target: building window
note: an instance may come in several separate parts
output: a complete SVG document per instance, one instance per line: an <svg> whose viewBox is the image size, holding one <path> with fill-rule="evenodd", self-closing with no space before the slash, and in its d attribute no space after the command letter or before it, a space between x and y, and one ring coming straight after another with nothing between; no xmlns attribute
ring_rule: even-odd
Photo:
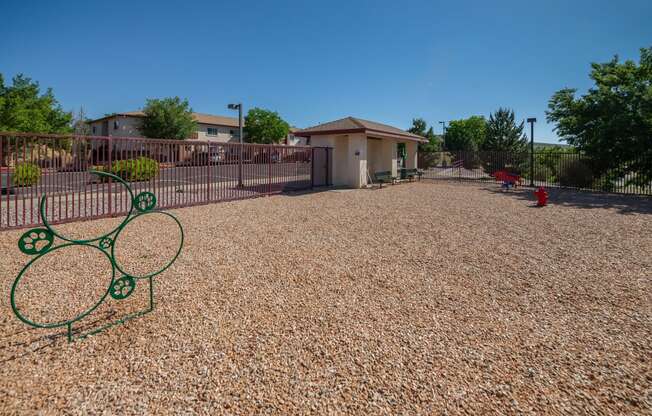
<svg viewBox="0 0 652 416"><path fill-rule="evenodd" d="M96 126L93 126L92 129L92 133L95 134L96 134Z"/></svg>
<svg viewBox="0 0 652 416"><path fill-rule="evenodd" d="M208 127L207 130L207 135L212 136L217 136L218 134L218 130L219 129L215 128Z"/></svg>
<svg viewBox="0 0 652 416"><path fill-rule="evenodd" d="M119 126L117 120L115 120L114 123L113 127L115 131L116 130L117 130Z"/></svg>

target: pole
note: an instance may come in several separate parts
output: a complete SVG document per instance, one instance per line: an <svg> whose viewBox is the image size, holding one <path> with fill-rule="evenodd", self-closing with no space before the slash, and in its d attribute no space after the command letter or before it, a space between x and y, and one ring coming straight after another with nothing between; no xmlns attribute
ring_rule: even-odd
<svg viewBox="0 0 652 416"><path fill-rule="evenodd" d="M531 126L531 132L530 155L530 186L534 188L534 123L537 121L536 118L528 118L527 121Z"/></svg>
<svg viewBox="0 0 652 416"><path fill-rule="evenodd" d="M445 142L445 138L446 130L445 121L439 121L439 122L442 126L442 150L444 150L446 149Z"/></svg>
<svg viewBox="0 0 652 416"><path fill-rule="evenodd" d="M239 156L238 182L238 187L243 187L242 174L242 168L243 146L243 124L242 107L242 103L238 103L239 117L239 141L240 145Z"/></svg>

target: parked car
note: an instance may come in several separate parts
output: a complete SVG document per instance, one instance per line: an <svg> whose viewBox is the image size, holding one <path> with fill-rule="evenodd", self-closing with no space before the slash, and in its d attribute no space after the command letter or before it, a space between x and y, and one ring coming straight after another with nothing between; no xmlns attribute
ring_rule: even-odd
<svg viewBox="0 0 652 416"><path fill-rule="evenodd" d="M225 150L223 147L211 146L207 151L203 152L198 155L199 162L204 164L207 163L224 163L227 159Z"/></svg>
<svg viewBox="0 0 652 416"><path fill-rule="evenodd" d="M12 181L11 174L7 171L0 171L0 190L2 194L8 194L6 193L13 194L14 192L14 187L12 183Z"/></svg>
<svg viewBox="0 0 652 416"><path fill-rule="evenodd" d="M260 152L255 154L252 159L251 162L256 163L278 163L280 160L280 155L279 153L275 151L270 153L266 151L262 151Z"/></svg>

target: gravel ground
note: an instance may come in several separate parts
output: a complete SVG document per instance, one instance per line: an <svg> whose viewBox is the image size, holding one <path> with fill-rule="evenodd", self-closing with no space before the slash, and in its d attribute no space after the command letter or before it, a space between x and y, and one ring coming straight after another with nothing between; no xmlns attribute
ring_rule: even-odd
<svg viewBox="0 0 652 416"><path fill-rule="evenodd" d="M492 187L421 182L372 190L338 191L272 197L175 210L186 231L186 245L178 261L155 281L157 306L154 312L69 345L61 330L31 329L12 316L8 300L13 278L28 259L15 248L21 230L0 233L0 363L0 411L4 414L60 413L89 414L294 414L298 413L417 414L650 414L652 410L652 200L564 194L553 195L551 207L535 209L528 192L501 193ZM64 253L69 260L46 261L25 288L21 306L36 314L88 307L88 299L106 287L108 277L98 254L91 249L86 254ZM171 255L179 235L157 219L143 220L132 227L119 249L138 258L129 267L156 267L155 252ZM85 331L146 306L147 280L140 281L133 296L123 301L108 301L76 328ZM118 222L114 219L61 225L61 231L93 234ZM84 299L65 290L74 287L84 294ZM57 268L68 282L52 273Z"/></svg>

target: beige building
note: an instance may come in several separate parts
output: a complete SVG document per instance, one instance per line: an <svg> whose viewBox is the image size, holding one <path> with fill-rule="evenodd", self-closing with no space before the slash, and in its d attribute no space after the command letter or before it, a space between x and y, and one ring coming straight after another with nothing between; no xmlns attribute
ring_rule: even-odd
<svg viewBox="0 0 652 416"><path fill-rule="evenodd" d="M393 176L397 176L400 168L417 169L417 151L419 142L428 142L425 138L388 125L352 117L342 119L322 124L294 132L294 136L306 138L307 144L318 147L332 147L332 157L329 161L329 167L333 185L357 188L366 187L376 172L387 171L392 172Z"/></svg>
<svg viewBox="0 0 652 416"><path fill-rule="evenodd" d="M141 110L123 113L117 113L97 119L89 121L92 136L135 137L143 137L140 128L144 114ZM201 113L193 113L193 117L197 123L197 130L190 139L196 139L208 141L222 142L239 141L238 118L205 114Z"/></svg>

